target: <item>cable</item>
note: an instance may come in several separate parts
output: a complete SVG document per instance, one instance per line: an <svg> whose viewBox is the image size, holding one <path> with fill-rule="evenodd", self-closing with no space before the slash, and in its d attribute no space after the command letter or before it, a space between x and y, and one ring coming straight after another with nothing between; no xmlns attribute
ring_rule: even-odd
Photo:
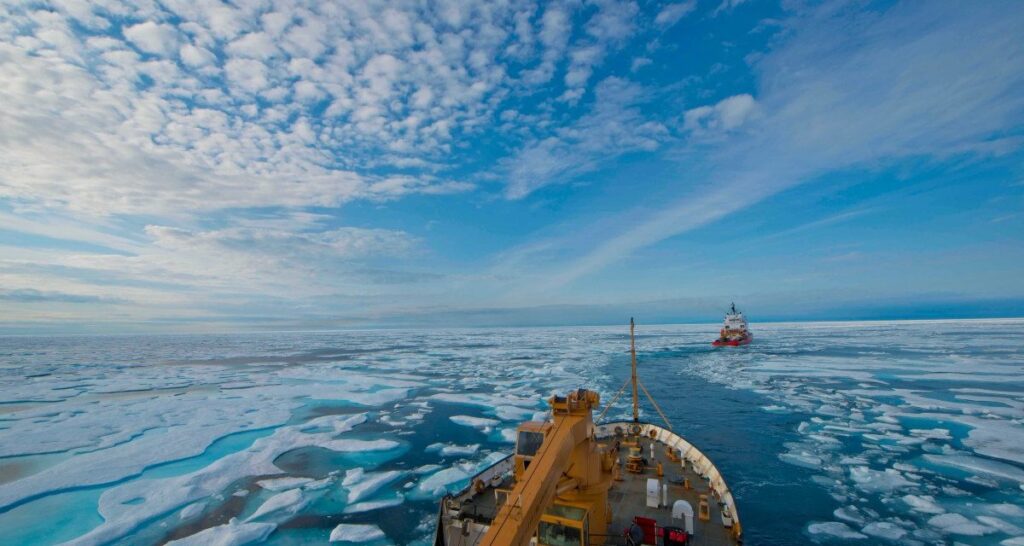
<svg viewBox="0 0 1024 546"><path fill-rule="evenodd" d="M650 395L650 392L647 392L647 387L643 386L643 383L637 382L643 390L643 394L647 394L647 398L657 411L657 415L660 415L665 422L665 424L669 425L669 430L672 430L672 421L669 420L662 411L662 409L658 408L656 402L654 402L654 397Z"/></svg>
<svg viewBox="0 0 1024 546"><path fill-rule="evenodd" d="M618 399L624 391L626 387L630 384L630 380L628 378L623 385L610 402L606 406L605 408L595 421L595 422L600 423L605 415L612 406Z"/></svg>

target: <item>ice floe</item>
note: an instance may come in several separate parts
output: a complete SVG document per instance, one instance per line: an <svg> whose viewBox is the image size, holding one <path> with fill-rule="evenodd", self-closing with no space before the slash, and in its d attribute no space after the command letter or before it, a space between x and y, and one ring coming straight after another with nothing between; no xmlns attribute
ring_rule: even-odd
<svg viewBox="0 0 1024 546"><path fill-rule="evenodd" d="M233 546L263 542L276 529L276 525L272 523L241 523L233 519L227 524L208 528L190 536L169 542L168 545L179 546Z"/></svg>
<svg viewBox="0 0 1024 546"><path fill-rule="evenodd" d="M206 505L206 502L196 502L185 507L179 514L180 519L185 520L193 518L201 514Z"/></svg>
<svg viewBox="0 0 1024 546"><path fill-rule="evenodd" d="M941 529L945 532L951 534L958 535L979 536L994 532L992 528L971 520L960 514L956 513L947 513L934 516L928 520L928 524Z"/></svg>
<svg viewBox="0 0 1024 546"><path fill-rule="evenodd" d="M470 445L446 445L440 449L440 453L445 456L466 456L475 454L480 449L480 444L472 444Z"/></svg>
<svg viewBox="0 0 1024 546"><path fill-rule="evenodd" d="M914 485L912 481L907 480L900 472L894 469L886 469L881 471L861 466L850 467L850 476L860 489L867 492L888 492Z"/></svg>
<svg viewBox="0 0 1024 546"><path fill-rule="evenodd" d="M275 495L271 497L266 501L251 515L246 520L247 523L271 515L278 517L293 515L303 508L308 505L311 499L305 495L301 489L292 489Z"/></svg>
<svg viewBox="0 0 1024 546"><path fill-rule="evenodd" d="M296 477L284 477L257 481L257 485L266 490L275 492L279 492L295 488L314 481L310 478Z"/></svg>
<svg viewBox="0 0 1024 546"><path fill-rule="evenodd" d="M914 511L929 514L940 514L946 511L944 509L936 504L934 497L927 495L917 495L910 494L902 496L902 500L911 507Z"/></svg>
<svg viewBox="0 0 1024 546"><path fill-rule="evenodd" d="M908 531L891 522L872 522L863 527L860 531L864 534L892 541L896 541L902 538Z"/></svg>
<svg viewBox="0 0 1024 546"><path fill-rule="evenodd" d="M278 428L271 436L257 439L250 449L226 456L198 471L171 478L130 481L105 491L100 498L99 510L105 521L98 527L72 542L80 544L96 544L115 541L125 536L153 517L179 508L191 503L217 494L239 479L249 476L273 475L283 473L272 463L281 453L304 446L317 446L333 442L333 434L308 434L300 431L300 426ZM349 430L366 421L366 414L356 414L344 417L344 425L339 425L338 430ZM132 505L124 502L136 498L143 501Z"/></svg>
<svg viewBox="0 0 1024 546"><path fill-rule="evenodd" d="M378 526L366 524L340 524L332 530L329 538L330 542L361 544L381 540L386 536Z"/></svg>
<svg viewBox="0 0 1024 546"><path fill-rule="evenodd" d="M347 499L349 503L356 503L370 496L384 486L401 478L406 473L401 471L386 471L388 472L370 473L361 473L358 479L349 480L347 475L343 485L348 491Z"/></svg>
<svg viewBox="0 0 1024 546"><path fill-rule="evenodd" d="M850 528L847 524L840 522L820 522L818 523L813 523L808 526L808 533L813 536L820 535L826 535L826 536L849 540L854 539L866 539L867 536Z"/></svg>
<svg viewBox="0 0 1024 546"><path fill-rule="evenodd" d="M399 494L394 497L372 501L360 502L346 506L343 511L344 514L350 514L367 512L383 508L401 505L405 500L404 496Z"/></svg>
<svg viewBox="0 0 1024 546"><path fill-rule="evenodd" d="M450 417L451 421L457 424L487 431L500 422L494 419L469 416L465 415L455 415Z"/></svg>

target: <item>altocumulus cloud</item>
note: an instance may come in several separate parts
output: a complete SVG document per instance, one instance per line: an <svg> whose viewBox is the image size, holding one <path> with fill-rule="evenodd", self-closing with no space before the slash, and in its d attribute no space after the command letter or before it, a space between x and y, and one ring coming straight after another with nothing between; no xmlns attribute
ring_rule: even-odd
<svg viewBox="0 0 1024 546"><path fill-rule="evenodd" d="M655 149L667 134L665 127L638 114L638 86L616 78L594 79L596 71L645 27L636 1L554 2L279 1L262 3L182 2L21 3L0 5L0 165L0 195L10 230L77 243L109 245L111 252L9 248L0 264L0 282L14 290L38 290L38 294L79 294L93 302L122 301L187 309L190 300L249 295L307 296L368 291L365 270L394 271L393 279L424 278L373 263L423 257L422 240L403 231L338 225L332 217L300 212L313 207L332 209L357 200L382 202L410 196L468 192L491 180L508 180L505 196L515 198L586 173L622 152ZM508 142L512 160L474 168L473 143L487 133ZM690 4L678 4L659 16L658 24L674 23L687 14ZM566 123L554 111L578 108L579 120ZM177 291L146 286L150 280L184 287ZM568 163L564 154L580 154L580 165ZM105 275L105 283L91 284L85 279ZM16 292L24 303L36 292Z"/></svg>
<svg viewBox="0 0 1024 546"><path fill-rule="evenodd" d="M91 214L163 214L234 207L337 206L355 199L389 199L414 193L452 193L472 190L477 182L444 174L454 152L495 125L495 116L502 115L501 133L515 146L533 147L545 137L537 128L552 127L550 104L528 113L520 105L504 110L511 97L529 97L541 89L561 94L561 100L575 103L588 90L594 70L636 33L639 10L635 2L604 0L590 5L547 3L285 2L236 6L212 2L57 4L51 8L31 3L0 7L0 66L3 136L0 160L10 167L0 180L0 196ZM677 4L657 17L676 21L686 14L688 4ZM563 82L555 79L558 66L565 66ZM538 187L557 180L536 181Z"/></svg>

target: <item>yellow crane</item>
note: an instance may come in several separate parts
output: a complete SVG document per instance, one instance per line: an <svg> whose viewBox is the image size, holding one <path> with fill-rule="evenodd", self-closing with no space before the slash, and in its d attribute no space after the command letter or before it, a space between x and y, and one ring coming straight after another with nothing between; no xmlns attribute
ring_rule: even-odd
<svg viewBox="0 0 1024 546"><path fill-rule="evenodd" d="M535 533L576 531L600 538L595 544L601 544L609 522L608 491L612 483L612 471L616 458L613 450L595 440L591 410L599 405L599 393L582 389L561 397L552 397L549 401L553 418L551 423L529 422L519 426L514 470L516 483L479 544L491 546L527 545Z"/></svg>

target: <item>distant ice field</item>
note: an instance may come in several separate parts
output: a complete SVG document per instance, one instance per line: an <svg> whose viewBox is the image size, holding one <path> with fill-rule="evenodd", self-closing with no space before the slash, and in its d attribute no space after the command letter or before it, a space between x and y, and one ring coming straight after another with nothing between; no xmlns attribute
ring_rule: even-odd
<svg viewBox="0 0 1024 546"><path fill-rule="evenodd" d="M438 497L465 486L473 473L509 453L516 423L545 416L545 397L581 387L599 390L607 402L629 375L628 328L410 330L219 335L0 337L0 544L324 544L430 544ZM748 544L1024 544L1024 321L983 321L753 324L754 344L737 348L711 348L717 325L638 326L639 375L678 431L711 456L735 492ZM609 411L609 418L627 417L628 400ZM645 402L644 419L661 421Z"/></svg>

